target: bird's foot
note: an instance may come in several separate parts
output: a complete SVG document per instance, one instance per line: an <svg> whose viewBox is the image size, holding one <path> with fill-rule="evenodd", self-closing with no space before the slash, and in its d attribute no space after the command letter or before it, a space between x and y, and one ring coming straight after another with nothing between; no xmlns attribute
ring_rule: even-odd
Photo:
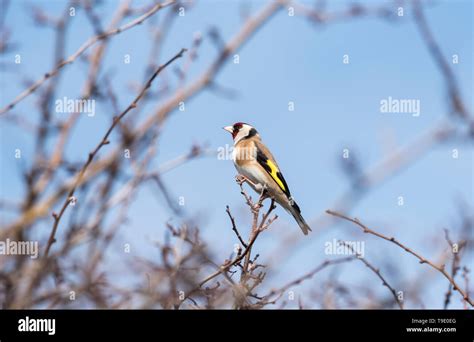
<svg viewBox="0 0 474 342"><path fill-rule="evenodd" d="M254 189L259 187L259 186L250 180L250 179L243 175L239 174L234 178L236 178L236 182L240 185L243 185L241 184L246 183L253 187Z"/></svg>
<svg viewBox="0 0 474 342"><path fill-rule="evenodd" d="M239 174L235 176L236 182L240 185L241 185L246 182L248 182L248 179L244 176L240 174Z"/></svg>
<svg viewBox="0 0 474 342"><path fill-rule="evenodd" d="M264 184L261 190L260 197L262 203L264 199L270 198L270 197L269 193L267 189L267 185L265 184Z"/></svg>

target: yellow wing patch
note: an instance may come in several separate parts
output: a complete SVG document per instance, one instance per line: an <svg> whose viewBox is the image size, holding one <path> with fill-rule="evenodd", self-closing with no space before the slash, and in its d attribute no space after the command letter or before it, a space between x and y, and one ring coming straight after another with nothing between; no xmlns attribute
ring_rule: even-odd
<svg viewBox="0 0 474 342"><path fill-rule="evenodd" d="M281 189L285 192L287 191L287 190L284 185L280 178L279 178L277 174L279 171L275 164L270 160L268 158L266 162L270 169L270 175L277 183Z"/></svg>
<svg viewBox="0 0 474 342"><path fill-rule="evenodd" d="M260 148L257 148L257 156L256 160L265 170L276 183L279 187L286 195L288 198L292 198L287 184L282 174L275 163L269 158L268 158Z"/></svg>

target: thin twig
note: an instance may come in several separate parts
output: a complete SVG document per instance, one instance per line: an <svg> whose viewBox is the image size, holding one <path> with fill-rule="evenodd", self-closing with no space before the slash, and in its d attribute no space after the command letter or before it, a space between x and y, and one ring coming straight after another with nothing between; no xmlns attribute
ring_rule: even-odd
<svg viewBox="0 0 474 342"><path fill-rule="evenodd" d="M433 59L438 66L444 78L447 89L448 95L450 99L453 112L457 114L474 128L474 124L462 99L454 73L450 65L444 57L440 47L434 37L426 20L419 0L415 0L413 3L414 9L414 21L422 36L423 40L427 47Z"/></svg>
<svg viewBox="0 0 474 342"><path fill-rule="evenodd" d="M157 108L155 114L147 119L136 129L131 134L141 140L149 134L150 130L155 129L156 124L162 124L169 114L176 109L180 102L189 99L207 87L228 59L231 54L237 50L273 15L282 8L281 2L271 2L255 15L249 18L234 37L227 43L226 47L214 60L201 76L184 89L176 93ZM66 184L47 198L41 202L36 204L30 208L19 218L7 226L4 230L0 232L0 238L17 233L37 219L47 215L50 207L60 200L70 187L70 184ZM85 183L115 162L121 150L117 148L114 152L104 160L99 162L94 163L92 169L95 173L84 175L83 182ZM70 183L75 183L74 178Z"/></svg>
<svg viewBox="0 0 474 342"><path fill-rule="evenodd" d="M457 250L455 253L454 248L455 244L454 244L449 235L449 231L445 228L445 237L446 241L448 244L451 252L453 256L451 266L451 276L454 280L455 278L459 269L460 258L459 254L461 250L465 245L467 241L460 241L462 242L457 245ZM451 282L448 286L448 289L445 295L444 305L444 309L447 309L450 303L452 292L452 286Z"/></svg>
<svg viewBox="0 0 474 342"><path fill-rule="evenodd" d="M378 237L393 243L403 249L417 258L421 264L426 263L434 269L438 271L452 284L453 288L461 294L462 298L472 306L474 306L473 302L466 292L461 289L461 288L449 274L445 271L444 265L440 266L435 265L435 264L401 243L393 237L389 237L370 229L355 218L351 218L339 213L329 210L325 211L330 215L335 216L346 220L355 224L361 228L364 232Z"/></svg>
<svg viewBox="0 0 474 342"><path fill-rule="evenodd" d="M378 278L383 281L382 282L383 286L387 287L393 296L395 300L399 307L403 310L404 308L403 302L398 298L397 293L394 288L390 285L382 275L379 269L374 267L371 263L370 263L359 253L357 253L351 245L343 241L338 242L344 246L348 248L351 252L355 254L356 258L366 265L372 272L376 274Z"/></svg>
<svg viewBox="0 0 474 342"><path fill-rule="evenodd" d="M155 79L160 73L165 68L183 55L186 49L181 49L178 53L167 62L159 67L147 82L132 103L119 115L114 117L111 125L101 140L93 151L89 155L87 160L79 173L73 186L70 190L60 210L59 214L53 213L54 222L53 227L48 240L45 251L44 256L47 257L52 244L55 242L55 236L60 221L76 190L77 186L81 183L82 177L94 158L102 147L110 143L109 137L113 130L126 114L136 107L141 98L143 97Z"/></svg>
<svg viewBox="0 0 474 342"><path fill-rule="evenodd" d="M247 248L247 244L245 243L237 229L236 225L235 220L230 211L230 209L228 205L226 207L226 212L228 215L232 225L232 230L234 231L240 242L244 247L245 248Z"/></svg>
<svg viewBox="0 0 474 342"><path fill-rule="evenodd" d="M188 293L188 297L189 296L201 289L203 285L221 274L225 274L232 267L236 265L245 258L250 255L251 248L259 235L264 229L259 229L259 225L255 224L252 228L253 228L249 239L243 252L239 254L232 260L228 261L222 265L221 265L219 269L201 281L196 288L195 288ZM259 209L261 206L263 199L268 198L262 194L257 204L253 204L253 203L242 187L242 183L238 182L241 187L241 191L253 213L253 215L258 217L259 213ZM268 217L270 213L274 208L273 202L265 216Z"/></svg>
<svg viewBox="0 0 474 342"><path fill-rule="evenodd" d="M462 278L463 277L465 285L465 290L468 295L469 295L470 292L469 287L469 270L465 265L463 268ZM466 302L464 300L464 308L467 309L468 309Z"/></svg>
<svg viewBox="0 0 474 342"><path fill-rule="evenodd" d="M151 10L139 17L120 27L108 31L90 38L84 43L81 46L77 51L68 58L57 65L49 72L45 73L42 77L21 93L9 104L0 110L0 115L5 113L12 109L16 105L25 98L29 96L41 86L43 85L45 81L57 75L61 69L67 65L71 64L83 53L97 42L108 38L109 37L123 32L143 23L148 18L164 7L174 4L177 0L171 0L164 3L156 4Z"/></svg>
<svg viewBox="0 0 474 342"><path fill-rule="evenodd" d="M353 256L341 258L338 259L328 260L323 261L320 265L316 267L312 270L285 285L279 289L270 291L267 295L264 296L262 301L266 304L270 302L267 301L272 297L277 294L281 296L285 291L292 287L300 284L304 281L313 277L317 273L321 271L329 266L349 262L354 260Z"/></svg>

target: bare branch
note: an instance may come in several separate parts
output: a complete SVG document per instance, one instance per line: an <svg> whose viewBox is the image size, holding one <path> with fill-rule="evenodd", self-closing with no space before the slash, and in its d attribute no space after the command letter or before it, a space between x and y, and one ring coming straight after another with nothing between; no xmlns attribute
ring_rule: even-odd
<svg viewBox="0 0 474 342"><path fill-rule="evenodd" d="M351 245L343 241L340 241L340 244L344 246L350 250L355 254L356 258L366 265L372 272L376 274L378 278L383 281L382 282L383 286L387 287L393 296L400 309L404 309L403 302L399 299L395 290L386 280L382 275L379 269L374 267L371 263L370 263L359 253L357 253Z"/></svg>
<svg viewBox="0 0 474 342"><path fill-rule="evenodd" d="M310 279L317 273L330 266L353 261L354 257L350 255L349 257L339 258L340 259L327 260L323 261L320 265L316 267L312 270L292 281L280 288L275 290L270 291L268 294L263 297L262 303L269 303L270 298L276 295L281 295L290 288L300 284L304 281Z"/></svg>
<svg viewBox="0 0 474 342"><path fill-rule="evenodd" d="M53 227L46 246L44 256L47 257L52 244L55 242L55 235L60 221L75 192L76 188L81 182L83 176L89 166L94 158L102 147L109 144L109 137L116 126L123 118L129 112L136 107L141 98L142 98L150 87L154 80L160 73L165 68L183 55L186 49L183 49L179 52L167 62L159 67L147 82L132 103L119 115L113 118L112 123L102 139L93 151L89 155L87 160L77 176L76 181L72 188L70 190L67 197L62 206L58 214L53 213L54 223Z"/></svg>
<svg viewBox="0 0 474 342"><path fill-rule="evenodd" d="M367 233L378 237L388 241L398 246L414 256L418 259L421 264L427 264L439 272L452 284L453 288L461 294L462 298L472 306L474 306L474 304L472 300L465 291L463 291L459 285L455 281L446 271L444 265L438 266L398 241L393 237L389 237L370 229L355 218L351 218L339 213L329 210L325 211L330 215L338 217L353 223L360 227L364 233Z"/></svg>
<svg viewBox="0 0 474 342"><path fill-rule="evenodd" d="M232 230L234 231L240 242L244 247L245 248L247 248L247 245L243 240L240 234L237 229L236 225L235 220L230 211L230 209L228 205L226 207L226 212L228 215L232 225Z"/></svg>
<svg viewBox="0 0 474 342"><path fill-rule="evenodd" d="M61 69L67 65L71 64L83 53L97 42L106 39L111 36L119 34L143 23L148 18L163 8L173 4L177 1L175 0L171 0L164 3L156 4L151 10L139 17L122 26L92 37L87 40L76 52L60 63L52 70L44 74L44 76L38 80L20 94L9 104L0 110L0 115L5 113L12 109L16 105L34 92L47 80L57 75Z"/></svg>
<svg viewBox="0 0 474 342"><path fill-rule="evenodd" d="M455 113L472 126L470 128L474 130L474 122L471 118L462 99L454 73L450 65L444 57L440 47L436 41L430 29L426 20L419 0L413 1L415 22L421 34L426 45L434 60L437 64L445 80L447 87L447 91L451 102L450 104L454 113Z"/></svg>
<svg viewBox="0 0 474 342"><path fill-rule="evenodd" d="M445 238L451 252L453 256L452 260L451 269L451 276L454 280L456 276L459 269L460 259L460 253L467 241L462 241L458 244L453 243L449 235L449 231L445 228ZM444 309L447 309L449 305L452 293L452 285L451 282L448 286L448 289L445 295Z"/></svg>

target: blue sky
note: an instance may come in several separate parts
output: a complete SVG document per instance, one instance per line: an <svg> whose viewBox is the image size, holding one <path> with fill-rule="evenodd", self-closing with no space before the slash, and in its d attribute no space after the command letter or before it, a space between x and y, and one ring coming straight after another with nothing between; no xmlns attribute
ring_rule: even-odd
<svg viewBox="0 0 474 342"><path fill-rule="evenodd" d="M321 215L350 184L340 167L342 149L347 148L356 153L365 170L398 147L409 143L439 120L447 117L448 108L443 80L415 26L408 5L404 16L395 21L372 18L353 19L324 26L317 26L298 16L290 17L283 11L276 15L239 51L240 64L227 63L217 78L218 84L237 91L237 99L228 99L207 90L187 103L185 112L176 111L167 122L157 146L159 152L153 164L157 166L187 151L195 141L215 149L232 143L230 136L220 128L238 121L248 122L255 126L277 159L294 196L308 222ZM473 208L473 160L472 144L454 142L440 146L369 193L349 214L376 226L381 231L391 234L428 257L437 257L446 246L442 231L445 227L455 230L459 223L455 200L462 198ZM207 241L216 248L216 260L225 260L236 242L225 212L225 205L229 204L238 217L242 227L249 222L238 187L233 180L236 173L231 161L207 157L189 163L165 175L163 180L171 188L174 199L184 195L186 215L199 224ZM408 284L422 272L432 273L414 259L386 242L364 236L353 227L341 224L305 238L302 234L295 248L278 268L270 269L274 285L282 284L305 272L325 259L324 243L334 238L366 240L366 257L384 269L384 259L399 260L401 282ZM7 20L15 45L14 52L1 56L1 63L15 72L2 70L0 106L4 106L23 90L20 74L35 80L51 68L52 32L48 29L39 29L25 13L28 1L13 1ZM230 39L243 22L239 14L242 1L201 1L174 21L160 57L162 63L183 47L190 47L195 32L201 32L205 38L196 61L188 74L191 80L202 72L218 53L206 34L211 26L217 27L224 40ZM472 3L468 1L440 1L425 11L427 19L445 55L459 54L460 63L452 66L468 108L472 113L473 73ZM150 46L149 27L158 23L155 19L113 38L104 61L105 69L111 72L121 107L125 107L137 94L129 88L130 82L142 84ZM115 247L119 258L124 256L119 251L124 242L132 244L132 254L148 257L155 251L151 241L163 239L165 221L179 222L151 190L142 189L130 212L130 224L122 228ZM18 163L12 156L15 148L25 150L25 164L30 158L34 139L1 120L1 174L0 193L2 198L18 199L23 192ZM96 117L83 117L66 152L71 159L84 160L102 136L110 121L110 106L98 104ZM80 60L63 72L57 97L78 97L88 69ZM258 243L259 252L265 259L265 250L273 250L277 236L299 228L286 213L278 208L279 220ZM379 113L380 101L389 97L421 100L421 115ZM70 29L66 55L70 55L94 32L80 10ZM355 286L365 279L373 279L375 291L386 291L362 264L354 263L344 267L340 280ZM440 274L434 274L432 287L423 299L428 307L441 307L447 283ZM16 107L16 112L34 121L39 117L33 107L38 98L31 96ZM116 5L116 1L104 1L97 11L108 21ZM42 1L40 6L57 15L65 5L58 1ZM349 2L337 1L328 5L328 11L344 8ZM319 287L319 277L302 286L301 291ZM253 12L264 5L265 1L246 2ZM15 53L22 54L22 65L12 64ZM131 64L123 64L123 54L131 54ZM460 157L455 160L451 157L453 147L458 149ZM397 206L397 196L404 196L405 206ZM172 83L177 81L170 69L166 76ZM344 53L349 55L350 64L342 64ZM288 111L288 101L294 101L295 111ZM48 233L48 223L38 228ZM8 222L11 216L5 215L1 222ZM427 240L437 235L438 241ZM454 308L461 304L454 299ZM380 2L368 1L369 6Z"/></svg>

